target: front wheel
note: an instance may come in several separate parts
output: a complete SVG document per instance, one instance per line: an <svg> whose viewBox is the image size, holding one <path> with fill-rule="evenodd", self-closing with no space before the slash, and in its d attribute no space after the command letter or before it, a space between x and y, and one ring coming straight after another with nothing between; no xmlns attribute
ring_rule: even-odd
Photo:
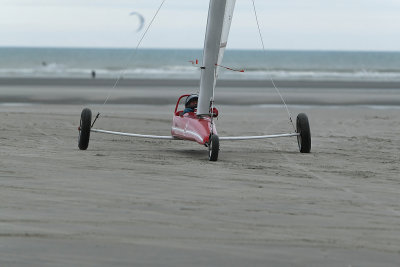
<svg viewBox="0 0 400 267"><path fill-rule="evenodd" d="M299 113L297 117L296 128L297 128L296 132L300 134L297 137L299 149L301 153L309 153L311 150L311 133L308 118L306 114L302 113Z"/></svg>
<svg viewBox="0 0 400 267"><path fill-rule="evenodd" d="M212 135L210 139L210 142L208 147L209 153L209 161L217 161L219 152L219 137L216 135Z"/></svg>
<svg viewBox="0 0 400 267"><path fill-rule="evenodd" d="M91 125L91 121L92 113L90 109L86 108L82 110L80 122L79 133L78 146L80 150L86 150L88 147L90 135Z"/></svg>

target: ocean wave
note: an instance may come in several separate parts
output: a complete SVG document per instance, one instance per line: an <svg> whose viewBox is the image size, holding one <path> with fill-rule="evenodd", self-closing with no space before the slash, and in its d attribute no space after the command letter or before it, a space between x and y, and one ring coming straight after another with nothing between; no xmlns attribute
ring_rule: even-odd
<svg viewBox="0 0 400 267"><path fill-rule="evenodd" d="M139 49L133 58L131 49L107 49L53 48L0 48L0 77L91 77L92 71L96 71L96 77L103 78L113 78L121 76L129 78L198 79L200 75L199 65L193 66L189 61L195 59L202 61L202 50L168 49ZM265 53L253 50L226 50L223 65L232 68L245 69L244 73L228 71L220 67L219 77L223 79L256 80L274 79L293 80L346 80L363 81L367 80L390 81L400 81L400 52L394 52L306 51L269 51Z"/></svg>
<svg viewBox="0 0 400 267"><path fill-rule="evenodd" d="M382 81L400 81L400 72L394 71L395 72L390 71L386 72L382 71L372 71L360 70L348 71L306 70L274 70L270 71L264 70L258 70L250 71L246 70L242 77L228 72L221 74L220 77L231 78L235 77L241 79L267 79L274 78L272 79L295 80L330 80L353 81L377 80Z"/></svg>
<svg viewBox="0 0 400 267"><path fill-rule="evenodd" d="M0 68L0 77L27 77L74 78L89 77L92 75L92 71L96 71L96 77L103 78L114 78L118 77L133 78L140 78L181 79L195 79L200 77L200 68L191 66L163 66L155 68L130 68L126 69L110 68L99 69L79 68L73 68L60 64L51 63L35 68ZM219 72L219 78L226 79L251 80L279 79L286 80L332 80L355 81L377 80L380 81L400 81L400 71L392 70L299 70L277 69L270 70L258 68L246 69L244 73L234 72L223 69Z"/></svg>

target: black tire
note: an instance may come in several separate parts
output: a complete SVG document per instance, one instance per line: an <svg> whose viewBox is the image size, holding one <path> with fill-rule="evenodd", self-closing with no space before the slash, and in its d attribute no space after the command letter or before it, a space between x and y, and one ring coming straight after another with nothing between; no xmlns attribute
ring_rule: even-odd
<svg viewBox="0 0 400 267"><path fill-rule="evenodd" d="M216 135L212 135L210 139L210 142L208 147L209 153L209 161L216 161L218 160L219 148L219 137Z"/></svg>
<svg viewBox="0 0 400 267"><path fill-rule="evenodd" d="M91 121L92 113L90 109L86 108L82 110L80 122L79 133L78 146L80 150L86 150L88 147L90 135L91 127Z"/></svg>
<svg viewBox="0 0 400 267"><path fill-rule="evenodd" d="M311 150L311 133L310 129L309 122L307 115L303 113L299 113L297 117L296 127L297 129L297 133L300 133L299 137L298 135L297 137L299 149L301 153L309 153Z"/></svg>

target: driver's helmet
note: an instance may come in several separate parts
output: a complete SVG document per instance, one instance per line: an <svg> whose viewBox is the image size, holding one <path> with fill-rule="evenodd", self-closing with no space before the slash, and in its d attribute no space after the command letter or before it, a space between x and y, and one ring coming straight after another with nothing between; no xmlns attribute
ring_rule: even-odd
<svg viewBox="0 0 400 267"><path fill-rule="evenodd" d="M198 96L197 94L193 94L189 96L186 98L185 104L185 108L188 108L191 102L195 100L198 100ZM194 107L194 108L198 108L196 107L198 106Z"/></svg>

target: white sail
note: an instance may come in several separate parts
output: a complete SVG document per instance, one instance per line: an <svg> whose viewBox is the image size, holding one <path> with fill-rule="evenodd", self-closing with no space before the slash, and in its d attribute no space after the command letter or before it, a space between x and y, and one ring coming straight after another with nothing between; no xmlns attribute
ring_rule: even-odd
<svg viewBox="0 0 400 267"><path fill-rule="evenodd" d="M220 46L218 58L217 65L221 65L225 49L226 49L231 24L235 5L236 0L227 0L224 18L222 32L220 44ZM217 74L219 69L220 68L217 68Z"/></svg>
<svg viewBox="0 0 400 267"><path fill-rule="evenodd" d="M210 0L209 10L203 54L203 62L201 74L199 99L198 104L197 115L209 115L210 100L212 99L217 77L217 65L221 64L223 56L227 43L231 23L236 0Z"/></svg>

